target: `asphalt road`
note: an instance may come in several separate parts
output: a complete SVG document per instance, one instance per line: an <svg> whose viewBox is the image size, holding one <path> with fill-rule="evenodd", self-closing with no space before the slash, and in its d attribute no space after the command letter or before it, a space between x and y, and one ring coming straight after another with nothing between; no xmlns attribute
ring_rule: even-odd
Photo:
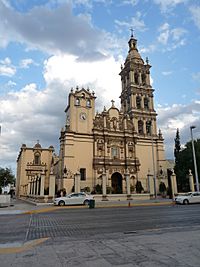
<svg viewBox="0 0 200 267"><path fill-rule="evenodd" d="M83 208L64 208L49 212L34 214L4 215L0 215L0 266L3 267L17 266L22 267L28 267L32 266L37 267L45 266L52 267L114 267L112 266L122 267L200 267L199 258L200 244L199 240L200 232L200 205L176 206L150 206L110 208L97 208L93 209Z"/></svg>
<svg viewBox="0 0 200 267"><path fill-rule="evenodd" d="M176 206L159 206L137 207L106 208L84 209L60 209L56 211L36 214L16 215L1 215L0 220L0 244L15 242L24 242L36 239L50 237L52 241L53 239L66 237L75 240L85 240L92 237L99 238L100 239L106 235L122 234L123 235L146 233L159 230L163 232L176 231L183 229L187 231L200 226L200 205Z"/></svg>

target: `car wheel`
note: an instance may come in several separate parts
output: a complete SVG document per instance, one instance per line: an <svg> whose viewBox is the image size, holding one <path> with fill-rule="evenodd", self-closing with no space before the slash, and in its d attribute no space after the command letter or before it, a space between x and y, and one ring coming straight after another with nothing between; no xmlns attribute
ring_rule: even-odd
<svg viewBox="0 0 200 267"><path fill-rule="evenodd" d="M65 206L65 202L62 200L60 201L59 201L58 205L61 206Z"/></svg>
<svg viewBox="0 0 200 267"><path fill-rule="evenodd" d="M183 202L184 205L188 205L189 203L189 202L186 198Z"/></svg>
<svg viewBox="0 0 200 267"><path fill-rule="evenodd" d="M89 200L85 200L84 203L84 205L89 205Z"/></svg>

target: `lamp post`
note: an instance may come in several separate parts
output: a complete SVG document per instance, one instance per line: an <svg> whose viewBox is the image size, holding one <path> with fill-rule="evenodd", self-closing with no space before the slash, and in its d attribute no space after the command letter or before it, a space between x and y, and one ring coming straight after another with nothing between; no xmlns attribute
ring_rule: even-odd
<svg viewBox="0 0 200 267"><path fill-rule="evenodd" d="M154 149L153 141L152 128L151 131L151 135L152 149L152 156L153 170L153 176L154 186L154 190L155 198L157 198L157 194L156 183L156 173L155 164Z"/></svg>
<svg viewBox="0 0 200 267"><path fill-rule="evenodd" d="M199 192L199 187L198 174L197 167L196 158L194 146L193 134L192 130L196 128L196 126L192 125L194 126L190 126L191 135L192 145L193 156L194 164L195 175L196 185L196 191Z"/></svg>

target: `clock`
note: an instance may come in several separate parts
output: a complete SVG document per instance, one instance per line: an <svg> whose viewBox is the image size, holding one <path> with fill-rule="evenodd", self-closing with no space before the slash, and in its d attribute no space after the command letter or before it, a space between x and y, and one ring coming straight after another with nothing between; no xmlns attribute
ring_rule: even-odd
<svg viewBox="0 0 200 267"><path fill-rule="evenodd" d="M85 121L87 117L86 114L87 113L81 112L80 115L80 119L83 121Z"/></svg>

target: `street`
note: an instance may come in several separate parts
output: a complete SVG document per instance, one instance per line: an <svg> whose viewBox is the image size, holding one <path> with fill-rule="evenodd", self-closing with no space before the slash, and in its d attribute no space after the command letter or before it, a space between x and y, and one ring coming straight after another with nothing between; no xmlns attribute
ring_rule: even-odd
<svg viewBox="0 0 200 267"><path fill-rule="evenodd" d="M50 212L34 214L8 215L2 215L0 218L0 242L1 246L0 255L0 260L8 264L4 266L10 266L9 261L18 265L16 266L27 266L34 263L34 266L38 266L45 257L44 250L47 257L45 262L50 266L142 266L199 266L199 255L200 243L198 238L200 231L200 205L176 206L121 207L115 208L97 208L93 209L83 208L65 208ZM46 240L40 244L31 246L27 249L27 244L31 244L35 240ZM24 248L18 252L13 249L13 246L18 247L20 246Z"/></svg>

